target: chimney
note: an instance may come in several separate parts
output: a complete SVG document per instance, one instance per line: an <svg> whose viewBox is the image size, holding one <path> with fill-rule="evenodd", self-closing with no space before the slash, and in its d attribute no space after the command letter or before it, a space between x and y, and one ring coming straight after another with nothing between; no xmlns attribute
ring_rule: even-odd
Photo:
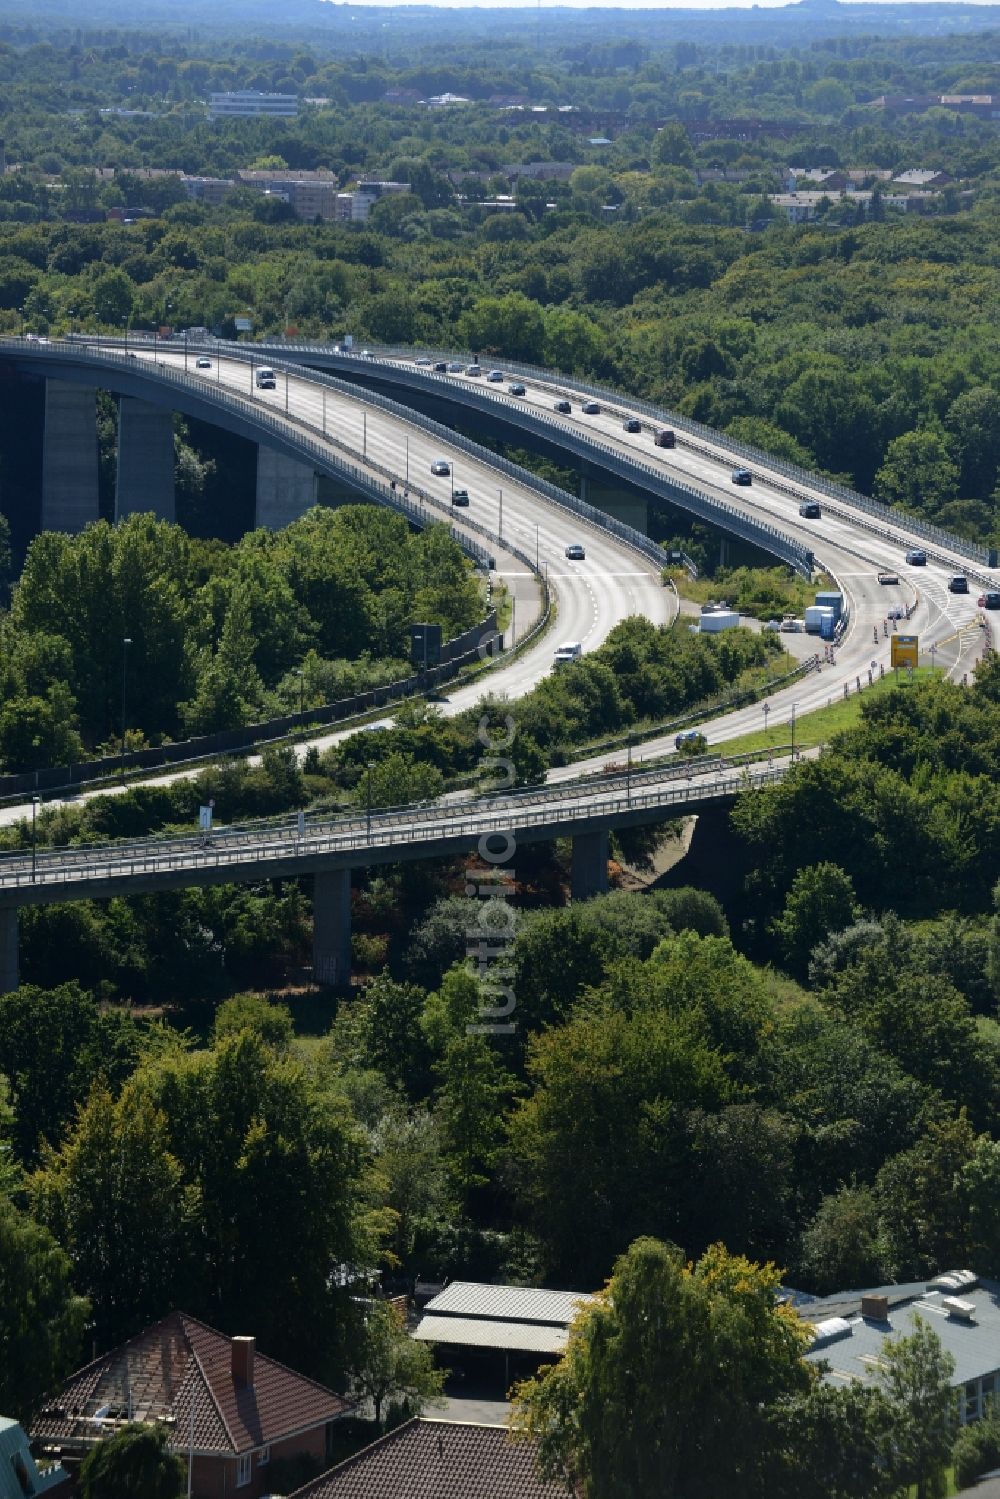
<svg viewBox="0 0 1000 1499"><path fill-rule="evenodd" d="M238 1336L231 1339L231 1369L235 1384L252 1388L254 1384L255 1338L251 1336Z"/></svg>
<svg viewBox="0 0 1000 1499"><path fill-rule="evenodd" d="M887 1295L869 1294L861 1297L861 1314L863 1318L884 1322L888 1320L888 1299Z"/></svg>

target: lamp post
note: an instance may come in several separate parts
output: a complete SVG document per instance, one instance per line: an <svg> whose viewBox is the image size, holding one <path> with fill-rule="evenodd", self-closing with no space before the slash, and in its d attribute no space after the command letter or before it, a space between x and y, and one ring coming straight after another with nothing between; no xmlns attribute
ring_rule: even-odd
<svg viewBox="0 0 1000 1499"><path fill-rule="evenodd" d="M452 463L450 466L450 479L451 501L452 506L454 506L454 467Z"/></svg>
<svg viewBox="0 0 1000 1499"><path fill-rule="evenodd" d="M32 829L31 833L32 843L31 877L33 884L36 880L36 817L37 809L41 802L41 798L37 795L32 795Z"/></svg>
<svg viewBox="0 0 1000 1499"><path fill-rule="evenodd" d="M363 410L363 458L366 458L367 454L367 412Z"/></svg>
<svg viewBox="0 0 1000 1499"><path fill-rule="evenodd" d="M498 489L499 498L498 527L498 537L502 542L503 518L503 500L502 487Z"/></svg>
<svg viewBox="0 0 1000 1499"><path fill-rule="evenodd" d="M630 805L631 801L632 748L633 744L633 736L630 731L627 736L627 757L626 774L627 804Z"/></svg>
<svg viewBox="0 0 1000 1499"><path fill-rule="evenodd" d="M790 720L791 736L791 745L792 757L794 760L796 754L795 739L796 717L797 702L793 702Z"/></svg>
<svg viewBox="0 0 1000 1499"><path fill-rule="evenodd" d="M766 736L768 727L768 720L770 709L770 705L765 701L762 706L762 712L763 712L765 736Z"/></svg>
<svg viewBox="0 0 1000 1499"><path fill-rule="evenodd" d="M405 435L405 485L408 489L409 477L409 436Z"/></svg>
<svg viewBox="0 0 1000 1499"><path fill-rule="evenodd" d="M322 429L324 436L326 436L327 420L327 394L325 386L322 391Z"/></svg>
<svg viewBox="0 0 1000 1499"><path fill-rule="evenodd" d="M374 762L368 761L366 765L366 835L369 842L371 838L372 801L371 773L373 768Z"/></svg>
<svg viewBox="0 0 1000 1499"><path fill-rule="evenodd" d="M289 377L287 369L285 375L285 413L288 414L289 406Z"/></svg>
<svg viewBox="0 0 1000 1499"><path fill-rule="evenodd" d="M536 546L535 569L537 573L539 567L539 523L536 522Z"/></svg>
<svg viewBox="0 0 1000 1499"><path fill-rule="evenodd" d="M121 776L124 781L125 775L126 731L126 695L127 673L127 651L132 642L131 637L123 637L122 644L122 684L121 707Z"/></svg>

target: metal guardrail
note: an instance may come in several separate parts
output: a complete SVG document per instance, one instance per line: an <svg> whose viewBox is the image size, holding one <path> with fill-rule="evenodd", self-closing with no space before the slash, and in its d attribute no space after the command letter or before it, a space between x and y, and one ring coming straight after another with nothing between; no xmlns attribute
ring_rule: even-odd
<svg viewBox="0 0 1000 1499"><path fill-rule="evenodd" d="M537 366L503 359L504 370L550 386L565 382L574 390L606 402L625 403L631 411L641 412L661 426L668 426L723 451L724 459L733 454L784 476L797 486L815 489L887 525L896 525L935 544L987 567L996 568L996 553L907 512L900 512L829 478L708 427L689 417L673 412L614 387L596 385ZM414 350L397 346L373 346L377 357L413 360ZM329 355L334 351L323 345L295 344L291 345L260 345L264 347L280 347L302 353L317 352ZM458 356L452 351L421 349L420 353L438 360L454 361ZM346 359L361 357L353 352L341 354Z"/></svg>
<svg viewBox="0 0 1000 1499"><path fill-rule="evenodd" d="M695 782L696 762L687 762L691 768L665 775L662 769L613 776L598 786L592 781L492 797L460 805L419 805L339 818L306 820L301 833L290 823L268 828L244 828L203 836L30 852L0 860L0 893L38 892L87 882L163 874L192 874L194 884L206 871L231 870L237 880L265 863L409 848L441 842L474 841L489 833L550 827L552 823L578 820L610 822L638 811L657 811L735 796L744 789L758 789L782 781L786 767L732 774L724 766L713 767L713 779ZM686 787L674 783L691 776Z"/></svg>

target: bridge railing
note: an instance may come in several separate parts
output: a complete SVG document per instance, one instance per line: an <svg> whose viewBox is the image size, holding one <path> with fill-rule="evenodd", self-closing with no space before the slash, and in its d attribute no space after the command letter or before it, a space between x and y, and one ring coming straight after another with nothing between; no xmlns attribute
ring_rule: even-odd
<svg viewBox="0 0 1000 1499"><path fill-rule="evenodd" d="M722 450L782 475L798 487L813 488L885 525L894 525L985 567L997 567L997 553L908 512L899 512L820 473L809 470L758 447L723 434L693 419L607 385L598 385L524 362L502 359L504 370L555 387L566 381L568 393L577 392L642 413L657 423ZM376 358L413 360L415 350L398 346L370 345ZM299 353L318 352L330 354L334 351L325 345L296 344L268 345ZM419 352L437 360L455 361L455 351L422 350ZM423 377L448 382L450 377L421 369ZM341 358L360 359L360 353L342 351Z"/></svg>
<svg viewBox="0 0 1000 1499"><path fill-rule="evenodd" d="M533 811L551 813L575 805L585 810L613 801L617 806L623 796L628 808L681 801L693 787L696 793L707 772L712 775L712 795L718 795L722 778L733 793L745 786L774 784L785 775L785 767L750 770L759 757L748 754L730 757L717 755L680 759L669 765L618 767L612 771L567 782L494 793L460 802L435 801L381 809L359 809L335 816L317 813L277 817L229 827L217 826L208 837L202 833L94 843L77 847L28 849L0 857L0 887L48 882L52 875L64 879L86 878L108 867L172 867L196 854L200 862L207 851L217 858L234 856L271 857L275 850L293 846L301 853L316 852L316 841L370 833L418 827L428 841L434 828L446 829L458 821L489 817L493 828L521 826Z"/></svg>

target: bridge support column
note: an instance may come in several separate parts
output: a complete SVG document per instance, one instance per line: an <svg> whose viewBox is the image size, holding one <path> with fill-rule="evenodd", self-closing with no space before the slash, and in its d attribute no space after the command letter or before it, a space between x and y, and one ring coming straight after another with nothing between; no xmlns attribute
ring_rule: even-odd
<svg viewBox="0 0 1000 1499"><path fill-rule="evenodd" d="M313 975L315 983L338 988L348 987L351 969L351 869L339 869L315 874L314 883L314 897Z"/></svg>
<svg viewBox="0 0 1000 1499"><path fill-rule="evenodd" d="M257 462L256 509L256 528L281 529L300 517L317 502L317 481L315 472L309 466L265 446L258 446Z"/></svg>
<svg viewBox="0 0 1000 1499"><path fill-rule="evenodd" d="M0 994L15 991L19 985L19 924L17 907L2 907L0 911Z"/></svg>
<svg viewBox="0 0 1000 1499"><path fill-rule="evenodd" d="M171 409L124 396L119 403L118 455L115 515L118 520L137 512L151 512L159 519L173 522L176 517L174 479L175 461L173 414Z"/></svg>
<svg viewBox="0 0 1000 1499"><path fill-rule="evenodd" d="M585 900L608 891L608 864L610 848L610 836L607 828L592 832L573 835L572 843L571 880L571 898L573 902Z"/></svg>
<svg viewBox="0 0 1000 1499"><path fill-rule="evenodd" d="M96 391L93 387L47 378L45 388L41 525L43 530L77 533L99 518L98 483L98 451L96 421Z"/></svg>
<svg viewBox="0 0 1000 1499"><path fill-rule="evenodd" d="M592 505L612 518L629 525L644 534L648 534L648 501L644 495L632 490L630 486L603 472L584 460L581 464L580 496L583 501Z"/></svg>

